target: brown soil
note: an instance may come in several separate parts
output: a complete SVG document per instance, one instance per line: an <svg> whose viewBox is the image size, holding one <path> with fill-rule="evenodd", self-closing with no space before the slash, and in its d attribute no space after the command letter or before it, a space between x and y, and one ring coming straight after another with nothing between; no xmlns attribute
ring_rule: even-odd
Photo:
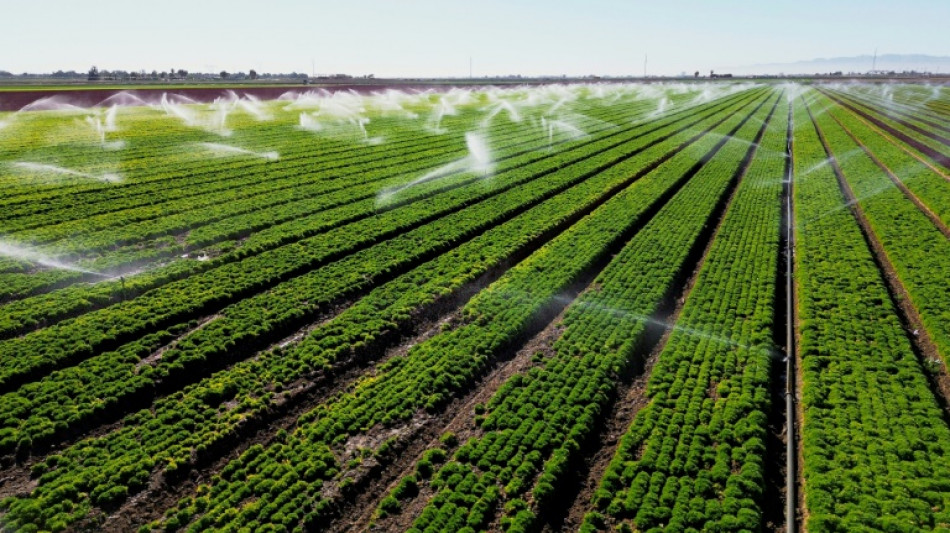
<svg viewBox="0 0 950 533"><path fill-rule="evenodd" d="M174 348L185 338L202 329L212 322L222 317L219 313L207 317L201 320L198 325L184 332L171 341L140 361L136 366L136 371L143 366L153 366L158 363L166 352Z"/></svg>
<svg viewBox="0 0 950 533"><path fill-rule="evenodd" d="M31 478L30 470L32 466L44 460L51 455L58 453L67 447L83 439L95 438L100 437L117 430L122 426L122 422L115 422L101 425L79 437L73 438L39 450L32 450L29 457L21 459L15 459L12 455L0 458L1 465L0 470L0 500L15 495L23 487L30 487L30 491L37 486L38 480Z"/></svg>
<svg viewBox="0 0 950 533"><path fill-rule="evenodd" d="M512 357L492 372L467 395L454 401L442 414L433 418L415 434L408 438L411 442L400 455L400 459L385 468L367 490L362 491L355 501L343 509L341 518L328 526L327 531L334 533L365 531L401 531L409 527L434 494L427 483L420 483L419 495L404 503L400 513L381 520L373 521L375 511L381 499L387 496L401 479L413 473L416 464L426 450L442 446L438 438L446 432L454 433L461 444L470 438L479 438L483 433L475 423L475 409L478 404L486 405L500 387L514 375L523 373L534 365L533 354L540 352L546 357L553 355L552 345L563 332L562 320L565 309L543 330L532 338Z"/></svg>
<svg viewBox="0 0 950 533"><path fill-rule="evenodd" d="M796 428L794 419L790 419L787 403L789 391L794 392L794 353L789 353L795 339L788 339L789 327L794 333L794 324L790 324L794 311L794 288L789 284L794 265L789 263L793 260L794 235L790 234L794 226L794 214L789 210L793 207L792 184L794 166L792 149L794 125L791 104L788 109L788 122L784 155L786 159L781 205L780 242L775 280L776 294L773 310L773 333L775 345L781 351L773 355L770 362L770 405L768 411L765 457L763 508L763 531L786 533L789 471L788 464L788 449L789 429L794 432ZM785 355L785 361L778 359L779 353ZM793 495L798 493L796 483Z"/></svg>
<svg viewBox="0 0 950 533"><path fill-rule="evenodd" d="M612 407L602 435L599 440L600 446L594 454L586 459L584 466L585 474L580 483L580 487L558 531L576 531L580 526L586 513L591 510L591 499L610 461L616 452L620 439L626 432L638 412L650 402L646 394L647 384L654 366L667 342L672 329L668 329L663 335L660 341L647 356L642 373L629 383L621 383L618 391L617 400ZM670 322L675 323L682 308L681 303L670 317ZM542 531L547 532L556 531L551 524L546 524Z"/></svg>
<svg viewBox="0 0 950 533"><path fill-rule="evenodd" d="M418 323L422 332L393 348L386 349L380 358L372 358L371 369L357 361L348 361L339 365L336 375L326 375L288 387L272 419L263 421L233 448L213 461L195 467L186 479L177 483L166 481L157 471L148 489L128 500L118 511L106 517L101 531L133 531L140 525L160 518L165 510L175 505L180 498L192 494L198 485L210 482L212 476L254 444L268 445L280 429L292 431L298 418L313 407L346 390L375 367L394 357L403 356L411 346L439 332L443 326L457 320L459 311L455 308L445 315ZM302 338L302 331L274 344L293 342ZM360 445L371 444L352 442L353 452Z"/></svg>
<svg viewBox="0 0 950 533"><path fill-rule="evenodd" d="M10 468L5 468L0 476L0 500L13 496L22 497L28 496L37 486L38 480L30 478L30 465L18 465Z"/></svg>

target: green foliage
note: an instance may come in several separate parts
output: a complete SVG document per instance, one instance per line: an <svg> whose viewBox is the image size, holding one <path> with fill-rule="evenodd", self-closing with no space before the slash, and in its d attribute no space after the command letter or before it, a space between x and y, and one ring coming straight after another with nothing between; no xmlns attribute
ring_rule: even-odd
<svg viewBox="0 0 950 533"><path fill-rule="evenodd" d="M945 304L936 291L943 267L936 264L947 239L935 237L935 228L892 183L844 130L845 125L862 136L876 154L887 141L872 135L825 98L812 91L795 108L795 173L809 176L796 186L796 215L801 221L796 262L801 313L802 405L806 422L803 432L805 493L809 516L806 525L810 531L938 529L948 523L950 462L944 452L950 444L950 433L888 293L887 285L854 215L847 208L835 166L814 167L827 159L825 141L834 156L844 184L860 198L858 205L924 317ZM879 151L884 161L893 161L892 151Z"/></svg>
<svg viewBox="0 0 950 533"><path fill-rule="evenodd" d="M761 529L764 446L760 446L768 428L765 413L769 407L769 369L774 350L771 339L774 323L780 236L782 176L789 106L782 97L767 108L768 122L754 122L756 131L764 127L757 150L737 190L673 330L654 367L647 386L649 403L637 412L594 494L592 503L603 515L615 520L620 531L629 531L631 522L638 531L724 531ZM603 530L601 513L585 516L584 527L590 531ZM723 512L742 514L741 522ZM747 151L748 145L731 147L739 152Z"/></svg>
<svg viewBox="0 0 950 533"><path fill-rule="evenodd" d="M775 88L762 87L684 111L629 125L653 104L627 101L612 107L584 99L571 105L590 114L588 136L553 151L537 127L502 120L490 127L497 166L491 181L466 173L413 186L393 204L378 206L376 192L460 156L461 134L424 135L379 118L388 143L377 147L320 141L308 145L309 132L282 141L298 113L262 137L237 128L241 142L281 142L281 162L223 160L192 162L178 154L158 165L149 150L176 152L177 142L153 140L147 131L123 165L140 165L141 179L116 187L92 184L30 189L13 183L0 211L0 232L43 246L58 246L90 267L167 263L150 273L129 277L126 296L117 282L78 285L79 276L0 262L0 453L11 459L118 420L117 428L61 448L33 466L36 489L0 503L5 527L17 531L73 529L140 494L157 475L173 481L233 448L249 428L266 427L306 385L368 363L408 332L418 317L464 296L486 277L501 277L467 301L459 316L402 356L376 366L372 376L314 405L287 431L239 455L154 524L156 530L303 530L328 521L336 503L323 499L331 482L351 494L354 477L342 478L341 465L393 461L393 439L340 459L353 438L404 426L424 412L436 413L472 390L580 278L606 264L590 290L565 314L557 343L476 409L477 436L459 447L457 436L445 433L380 505L380 516L395 513L424 486L432 495L413 524L417 531L534 531L614 403L618 379L642 357L645 323L693 270L687 259L735 183L738 166L775 102L779 102L679 320L649 380L649 405L639 411L597 491L582 530L759 530L762 522L765 435L775 298L779 193L787 107ZM796 170L803 175L799 199L802 340L808 530L930 530L950 524L948 432L870 253L826 166L819 138L796 127ZM946 239L858 148L846 131L859 135L884 163L905 172L907 189L946 223L946 181L920 165L840 107L815 117L861 207L942 356L947 354ZM920 116L888 109L889 123L921 125ZM75 142L62 145L64 161L86 158ZM451 120L473 127L479 121L473 106ZM209 262L177 260L185 250L212 253ZM43 201L50 206L32 218L23 206ZM700 168L694 164L722 141L719 152ZM272 347L305 327L305 335L284 347ZM809 92L812 109L832 102ZM325 154L326 165L314 169L312 153ZM798 109L795 126L809 119Z"/></svg>
<svg viewBox="0 0 950 533"><path fill-rule="evenodd" d="M731 178L737 171L745 145L736 142L689 181L610 262L593 283L601 289L584 294L564 315L564 332L554 346L555 354L529 373L512 376L492 398L484 410L476 406L475 417L483 417L483 435L466 443L438 473L438 493L413 524L422 531L449 531L438 519L462 507L480 512L481 482L467 482L497 472L499 492L506 501L500 519L504 531L530 531L535 527L537 515L555 499L557 488L571 470L571 462L579 458L581 443L593 435L613 396L616 368L628 368L636 358L635 349L647 331L639 317L651 315L670 291L677 271L684 270L690 247L705 226L718 201L726 195ZM625 220L632 225L646 205L640 204L649 185L676 183L702 154L714 148L719 139L710 136L685 150L639 182L643 189L629 188L632 205L625 207ZM617 226L616 219L598 233L576 241L562 261L581 260L589 243L601 243ZM746 109L765 119L778 97L777 93L755 99ZM716 130L736 134L748 113L736 113ZM738 135L752 137L761 125L750 120ZM556 270L548 266L535 274L534 285ZM603 350L605 337L615 342L614 350Z"/></svg>
<svg viewBox="0 0 950 533"><path fill-rule="evenodd" d="M378 514L381 517L385 517L389 515L400 513L401 507L397 498L393 496L388 496L379 503Z"/></svg>

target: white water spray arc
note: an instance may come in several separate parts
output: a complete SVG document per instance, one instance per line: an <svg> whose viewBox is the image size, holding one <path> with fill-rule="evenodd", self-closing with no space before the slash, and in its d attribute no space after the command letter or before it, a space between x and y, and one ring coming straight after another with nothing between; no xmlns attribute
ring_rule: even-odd
<svg viewBox="0 0 950 533"><path fill-rule="evenodd" d="M468 150L467 156L437 168L414 180L401 186L385 189L377 195L377 207L386 204L401 192L418 185L431 181L462 173L474 173L489 177L494 169L494 163L486 140L482 134L475 132L468 132L466 136L466 146Z"/></svg>
<svg viewBox="0 0 950 533"><path fill-rule="evenodd" d="M10 164L13 168L29 172L50 174L54 175L75 177L91 179L104 182L115 183L122 181L120 175L108 173L99 175L91 174L49 164L28 162L12 162Z"/></svg>
<svg viewBox="0 0 950 533"><path fill-rule="evenodd" d="M43 253L17 244L0 241L0 255L9 258L33 263L56 269L65 270L87 274L105 278L113 278L110 276L86 269L58 260Z"/></svg>

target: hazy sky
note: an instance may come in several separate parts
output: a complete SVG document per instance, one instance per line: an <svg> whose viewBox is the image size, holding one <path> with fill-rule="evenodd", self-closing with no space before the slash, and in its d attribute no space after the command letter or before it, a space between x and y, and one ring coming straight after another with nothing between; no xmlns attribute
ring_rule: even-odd
<svg viewBox="0 0 950 533"><path fill-rule="evenodd" d="M950 0L742 0L589 0L583 1L469 0L464 2L447 0L159 0L0 0L5 25L0 34L0 70L46 72L59 69L84 71L94 64L106 69L219 71L310 72L312 59L317 73L389 76L467 76L471 55L475 75L538 74L642 74L645 53L649 74L672 74L762 63L789 62L814 58L879 53L916 53L950 56L950 38L945 25L950 18Z"/></svg>

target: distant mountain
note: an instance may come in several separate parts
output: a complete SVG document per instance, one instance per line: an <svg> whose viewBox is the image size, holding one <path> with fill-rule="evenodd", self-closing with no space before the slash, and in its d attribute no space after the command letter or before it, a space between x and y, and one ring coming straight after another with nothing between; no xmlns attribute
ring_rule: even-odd
<svg viewBox="0 0 950 533"><path fill-rule="evenodd" d="M758 64L746 66L721 67L715 71L722 73L728 72L739 75L758 74L804 74L827 73L840 71L846 74L850 72L859 73L866 73L872 69L872 63L877 71L911 71L941 73L950 73L950 56L935 56L920 54L882 54L877 56L875 61L873 55L864 55L848 57L820 58L789 63Z"/></svg>

